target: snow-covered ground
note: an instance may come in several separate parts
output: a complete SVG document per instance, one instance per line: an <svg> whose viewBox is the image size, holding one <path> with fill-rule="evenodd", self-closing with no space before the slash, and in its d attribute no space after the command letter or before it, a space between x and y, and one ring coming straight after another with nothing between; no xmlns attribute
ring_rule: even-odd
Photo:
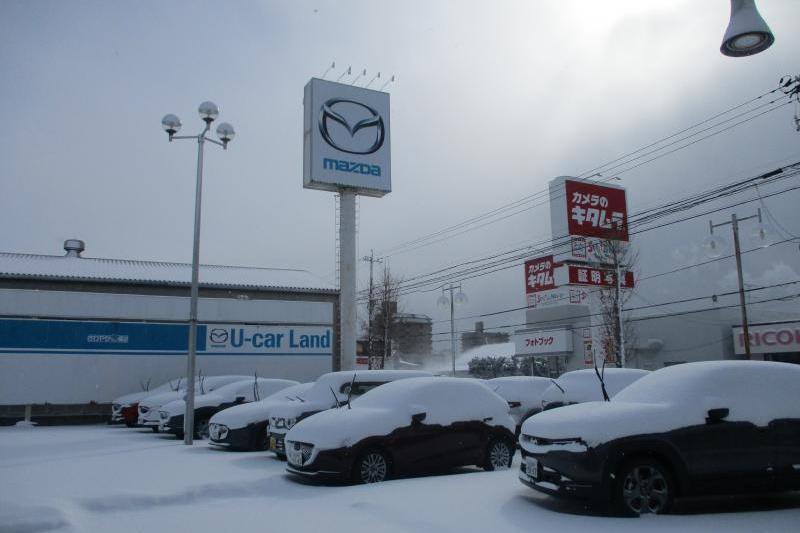
<svg viewBox="0 0 800 533"><path fill-rule="evenodd" d="M726 499L680 503L676 514L632 519L610 517L575 502L558 501L536 493L517 482L518 455L511 471L491 472L462 468L448 475L403 479L370 486L315 486L298 483L285 475L285 465L267 453L239 453L215 449L202 442L190 448L170 436L155 435L148 430L111 426L64 427L0 428L0 533L69 532L187 532L282 531L286 532L423 531L540 531L544 532L709 531L796 531L800 522L800 493L766 497Z"/></svg>

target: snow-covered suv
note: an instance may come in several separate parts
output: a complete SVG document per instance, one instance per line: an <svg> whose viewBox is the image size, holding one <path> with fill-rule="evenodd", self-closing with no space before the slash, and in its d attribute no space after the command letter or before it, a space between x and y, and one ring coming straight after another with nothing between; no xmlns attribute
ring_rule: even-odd
<svg viewBox="0 0 800 533"><path fill-rule="evenodd" d="M524 484L550 494L613 501L624 514L657 513L668 511L674 497L800 489L800 365L759 361L710 361L678 365L658 370L632 384L607 402L590 402L547 411L532 417L523 424L520 442L523 457L519 477Z"/></svg>
<svg viewBox="0 0 800 533"><path fill-rule="evenodd" d="M341 405L379 386L396 380L417 377L431 376L430 373L419 371L395 370L366 370L362 371L342 371L325 374L319 377L306 393L297 395L296 400L287 400L273 407L267 428L268 442L269 449L281 458L286 458L284 442L285 435L297 422L316 413Z"/></svg>

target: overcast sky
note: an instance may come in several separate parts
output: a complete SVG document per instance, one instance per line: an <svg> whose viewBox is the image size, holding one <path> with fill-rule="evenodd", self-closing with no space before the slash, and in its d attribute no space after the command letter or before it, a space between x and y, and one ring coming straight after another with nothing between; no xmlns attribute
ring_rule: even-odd
<svg viewBox="0 0 800 533"><path fill-rule="evenodd" d="M3 120L0 133L0 251L60 254L64 238L86 240L86 256L189 262L191 257L196 145L188 141L168 143L159 123L165 112L180 115L187 135L201 130L196 107L211 98L239 133L227 152L209 145L206 155L201 260L208 263L305 269L334 282L334 196L329 193L302 189L302 99L304 83L337 62L327 79L337 79L347 66L382 76L375 89L394 74L397 81L386 88L391 94L393 192L382 199L360 198L358 256L406 242L543 189L551 177L580 173L774 88L782 74L800 74L800 1L759 0L758 7L777 38L764 54L734 60L718 52L729 15L729 0L483 1L365 1L133 2L4 0L0 5L0 62ZM622 175L631 211L800 159L800 133L795 132L790 105ZM393 272L409 277L549 235L549 212L545 204L479 230L389 258ZM645 235L639 243L643 275L695 262L708 225L705 218ZM521 267L463 282L470 301L464 316L519 306L525 302ZM709 286L735 288L732 261L641 287L643 297L662 302ZM798 279L800 254L794 244L748 256L746 270L752 281ZM787 230L800 235L797 190L765 201ZM435 306L437 292L413 294L401 303L403 310L444 318ZM488 324L516 323L522 316L505 314ZM360 265L359 279L366 282L366 265Z"/></svg>

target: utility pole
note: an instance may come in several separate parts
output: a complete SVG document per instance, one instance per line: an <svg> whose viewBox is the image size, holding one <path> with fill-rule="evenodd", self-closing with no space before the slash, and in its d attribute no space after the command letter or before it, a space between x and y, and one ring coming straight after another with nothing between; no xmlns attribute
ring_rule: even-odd
<svg viewBox="0 0 800 533"><path fill-rule="evenodd" d="M626 365L625 356L626 358L625 347L624 326L622 310L622 276L625 273L622 271L620 257L615 249L616 287L615 303L616 309L617 333L618 359L620 367L624 368Z"/></svg>
<svg viewBox="0 0 800 533"><path fill-rule="evenodd" d="M382 263L384 259L374 259L374 252L371 248L369 256L362 257L362 261L369 262L369 274L370 272L369 283L368 310L368 324L367 328L368 346L368 354L369 368L373 369L374 350L373 327L374 305L374 297L373 268L375 262Z"/></svg>
<svg viewBox="0 0 800 533"><path fill-rule="evenodd" d="M716 224L709 220L710 236L708 243L711 251L715 254L719 253L721 245L716 239L714 235L714 229L723 226L730 224L732 228L734 243L734 251L736 262L740 305L742 321L743 342L744 346L746 359L751 359L751 345L750 341L743 274L739 236L739 223L749 220L757 218L760 226L758 233L759 238L766 243L767 236L763 226L761 211L759 207L757 214L740 218L735 213L731 213L731 221Z"/></svg>

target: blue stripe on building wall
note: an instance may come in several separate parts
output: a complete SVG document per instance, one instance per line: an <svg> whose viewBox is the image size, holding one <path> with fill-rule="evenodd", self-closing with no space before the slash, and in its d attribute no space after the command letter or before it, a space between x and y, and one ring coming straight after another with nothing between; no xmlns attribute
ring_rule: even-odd
<svg viewBox="0 0 800 533"><path fill-rule="evenodd" d="M84 353L104 353L133 354L140 350L144 356L152 351L154 355L172 351L187 352L189 325L183 324L118 322L20 319L0 319L0 353L23 352L54 353L69 353L74 350ZM206 325L198 325L197 336L197 350L203 352L206 348Z"/></svg>

